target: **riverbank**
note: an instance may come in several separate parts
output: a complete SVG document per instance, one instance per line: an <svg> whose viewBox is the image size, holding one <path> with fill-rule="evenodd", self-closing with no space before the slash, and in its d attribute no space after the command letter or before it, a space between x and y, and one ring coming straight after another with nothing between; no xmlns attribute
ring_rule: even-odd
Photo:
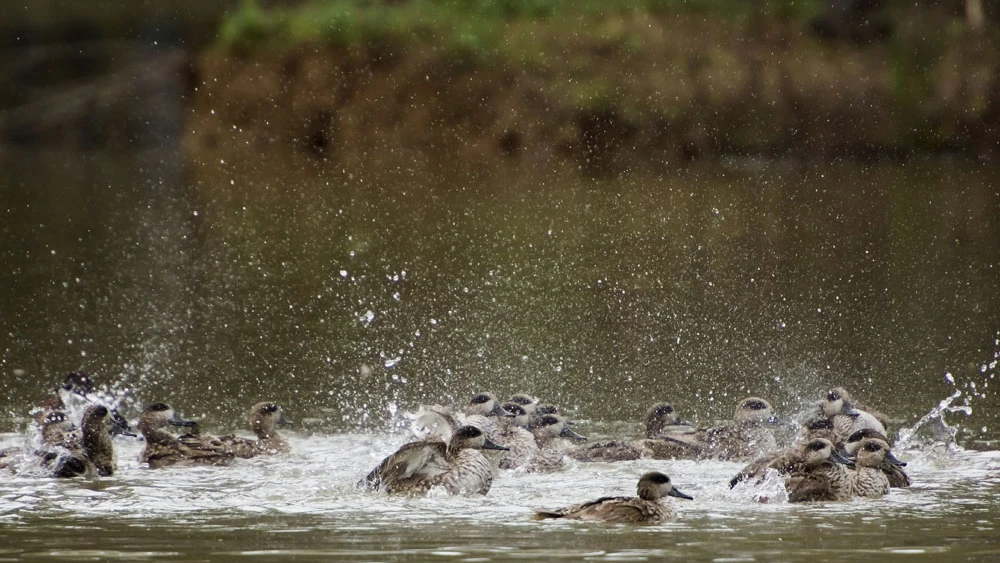
<svg viewBox="0 0 1000 563"><path fill-rule="evenodd" d="M571 15L504 16L503 24L490 29L481 16L463 29L434 19L400 19L376 26L373 14L336 12L336 6L365 4L333 1L328 21L352 22L350 29L327 24L340 34L312 35L289 16L241 15L243 24L226 23L220 46L198 57L185 144L194 159L212 159L243 151L293 150L340 162L444 157L486 165L497 160L563 161L598 170L617 170L640 164L669 167L700 156L729 155L812 158L905 156L916 153L951 152L979 156L992 152L1000 125L997 42L992 29L974 31L955 15L925 11L897 15L890 36L863 42L817 37L814 20L773 13L723 17L693 11L583 10Z"/></svg>

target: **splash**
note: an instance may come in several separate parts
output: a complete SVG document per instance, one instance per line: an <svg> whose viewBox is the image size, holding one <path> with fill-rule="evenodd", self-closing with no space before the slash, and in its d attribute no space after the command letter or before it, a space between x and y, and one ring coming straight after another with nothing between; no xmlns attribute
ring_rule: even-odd
<svg viewBox="0 0 1000 563"><path fill-rule="evenodd" d="M956 441L958 427L949 425L945 419L945 414L961 413L969 417L972 413L972 408L966 399L965 404L954 405L955 401L963 396L963 392L956 388L952 394L941 401L911 427L900 429L894 448L900 450L920 450L943 447L949 450L961 450ZM946 374L946 379L954 385L954 380L951 374Z"/></svg>

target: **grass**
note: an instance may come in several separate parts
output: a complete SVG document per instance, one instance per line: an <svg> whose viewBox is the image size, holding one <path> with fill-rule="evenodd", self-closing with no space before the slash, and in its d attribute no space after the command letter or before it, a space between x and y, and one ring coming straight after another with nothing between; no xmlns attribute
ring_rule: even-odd
<svg viewBox="0 0 1000 563"><path fill-rule="evenodd" d="M219 37L219 46L235 53L247 53L255 50L289 47L306 42L320 42L345 47L363 45L367 42L430 43L460 54L504 54L507 35L513 25L537 23L572 36L591 33L592 26L585 23L611 16L689 14L709 15L725 21L746 22L757 16L782 19L807 17L816 13L824 4L818 0L784 0L764 2L751 2L744 0L648 0L637 2L621 0L411 0L396 2L369 0L315 0L293 7L262 8L255 0L246 0L225 18Z"/></svg>

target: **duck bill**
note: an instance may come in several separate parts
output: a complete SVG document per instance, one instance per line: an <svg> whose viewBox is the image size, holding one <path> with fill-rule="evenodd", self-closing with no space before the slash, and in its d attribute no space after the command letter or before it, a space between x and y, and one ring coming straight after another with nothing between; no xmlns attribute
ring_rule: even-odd
<svg viewBox="0 0 1000 563"><path fill-rule="evenodd" d="M835 450L830 454L830 461L848 466L850 468L855 468L855 462L841 454L839 451Z"/></svg>
<svg viewBox="0 0 1000 563"><path fill-rule="evenodd" d="M690 500L694 500L693 497L673 487L668 494L668 496Z"/></svg>
<svg viewBox="0 0 1000 563"><path fill-rule="evenodd" d="M133 437L137 437L137 434L133 432L131 427L127 420L115 409L111 409L111 423L108 429L110 436L119 435Z"/></svg>
<svg viewBox="0 0 1000 563"><path fill-rule="evenodd" d="M294 429L295 425L294 421L286 418L282 416L277 422L278 427L285 427Z"/></svg>
<svg viewBox="0 0 1000 563"><path fill-rule="evenodd" d="M885 458L886 461L892 465L899 467L905 467L907 464L896 457L890 452L887 452Z"/></svg>
<svg viewBox="0 0 1000 563"><path fill-rule="evenodd" d="M509 448L499 445L486 438L482 447L482 449L493 450L505 451L509 451Z"/></svg>
<svg viewBox="0 0 1000 563"><path fill-rule="evenodd" d="M567 426L563 426L565 427L560 431L559 436L570 439L576 441L587 441L587 438L577 433Z"/></svg>
<svg viewBox="0 0 1000 563"><path fill-rule="evenodd" d="M693 423L689 421L681 419L672 425L675 426L693 426Z"/></svg>
<svg viewBox="0 0 1000 563"><path fill-rule="evenodd" d="M777 416L773 415L766 419L766 423L773 425L789 425L789 422Z"/></svg>
<svg viewBox="0 0 1000 563"><path fill-rule="evenodd" d="M182 418L175 413L168 421L169 424L173 426L195 428L198 426L198 423L195 421Z"/></svg>
<svg viewBox="0 0 1000 563"><path fill-rule="evenodd" d="M496 416L501 417L515 417L514 413L507 410L499 403L495 403L491 413Z"/></svg>

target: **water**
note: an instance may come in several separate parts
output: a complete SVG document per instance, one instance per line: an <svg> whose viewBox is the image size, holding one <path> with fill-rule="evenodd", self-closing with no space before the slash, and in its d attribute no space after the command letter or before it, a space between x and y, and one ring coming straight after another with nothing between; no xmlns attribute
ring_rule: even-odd
<svg viewBox="0 0 1000 563"><path fill-rule="evenodd" d="M7 298L0 300L0 429L3 446L22 442L28 414L70 370L88 370L133 420L145 403L167 401L220 434L243 426L248 405L265 398L278 401L299 424L291 456L241 462L232 467L151 471L138 467L136 442L119 442L119 473L107 479L62 481L26 474L0 476L0 558L161 559L203 560L337 557L348 560L604 559L843 560L924 553L938 560L995 559L1000 401L993 391L1000 346L1000 201L993 168L948 159L872 165L715 162L666 173L630 173L614 179L585 179L572 170L538 171L527 166L483 172L466 163L371 163L351 168L272 155L242 162L185 162L175 153L106 154L0 153L6 175L0 178L0 283ZM738 463L647 462L573 465L553 475L501 474L487 498L388 499L354 490L354 482L402 441L400 413L422 402L460 403L476 391L529 392L561 405L594 437L634 434L649 403L668 399L685 418L704 425L728 416L736 399L753 394L768 398L781 416L793 416L837 384L888 414L915 484L881 499L813 506L755 503L752 493L724 488ZM679 503L679 522L648 529L530 520L531 508L551 508L608 494L632 494L639 473L663 469L696 501Z"/></svg>
<svg viewBox="0 0 1000 563"><path fill-rule="evenodd" d="M461 561L582 559L605 560L807 560L847 561L894 554L929 554L939 561L989 560L1000 555L996 525L1000 510L1000 453L943 449L901 452L914 484L909 490L894 489L885 499L806 505L754 502L753 489L728 490L727 481L742 465L736 462L644 461L613 463L571 463L565 471L543 475L503 470L487 497L453 497L435 490L426 498L394 498L355 489L356 481L405 439L399 435L337 434L292 436L293 454L271 458L239 461L230 467L144 469L136 460L142 445L135 440L118 440L119 470L112 478L57 480L25 474L0 478L0 559L236 560L246 558L279 559L329 557L354 561L445 560ZM669 472L676 486L696 499L676 502L680 515L676 522L649 528L531 519L533 508L552 508L609 494L633 494L638 475L650 469ZM21 441L21 437L7 434L0 441L4 446Z"/></svg>

